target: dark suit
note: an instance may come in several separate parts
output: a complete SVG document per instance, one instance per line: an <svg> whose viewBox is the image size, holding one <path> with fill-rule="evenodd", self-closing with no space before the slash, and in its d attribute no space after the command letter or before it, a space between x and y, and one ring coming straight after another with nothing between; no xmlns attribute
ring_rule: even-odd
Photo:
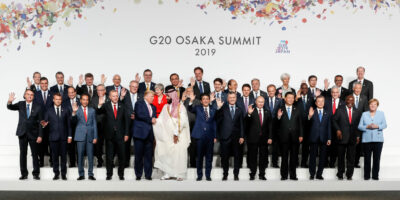
<svg viewBox="0 0 400 200"><path fill-rule="evenodd" d="M253 104L255 103L255 99L249 95L247 98L247 106L246 106L244 98L246 97L242 96L237 97L237 101L236 104L243 112L243 117L244 123L243 121L244 130L244 134L247 135L248 130L248 126L246 121L245 118L247 115L248 106ZM245 145L241 145L240 151L239 154L240 164L240 168L242 168L243 159L243 155L245 152L245 148L244 150ZM248 156L247 158L247 165L248 163ZM226 96L228 96L227 93Z"/></svg>
<svg viewBox="0 0 400 200"><path fill-rule="evenodd" d="M299 138L304 136L304 133L302 113L293 105L292 106L290 120L289 118L287 110L284 104L281 108L283 113L280 119L276 118L277 122L277 126L279 126L279 137L278 137L280 144L282 157L281 168L281 174L282 178L287 178L289 172L291 178L297 178L296 171L296 161L298 160ZM290 161L288 164L289 154L290 152Z"/></svg>
<svg viewBox="0 0 400 200"><path fill-rule="evenodd" d="M333 124L335 131L335 135L337 130L340 130L342 133L342 138L340 141L338 138L338 177L342 177L345 171L344 164L344 160L346 157L346 164L347 168L346 175L348 177L352 177L354 171L355 153L355 149L356 145L357 137L360 137L361 133L358 129L358 125L361 117L361 113L359 113L356 109L352 109L352 121L350 125L349 119L348 110L347 106L341 108L337 110L334 116L332 122L332 126Z"/></svg>
<svg viewBox="0 0 400 200"><path fill-rule="evenodd" d="M183 87L179 87L177 91L176 89L179 99L182 99L182 96L185 91L185 88ZM165 87L165 93L167 93L167 91L173 88L175 89L175 87L173 85L169 85Z"/></svg>
<svg viewBox="0 0 400 200"><path fill-rule="evenodd" d="M239 143L239 139L244 138L243 111L237 106L235 106L233 119L230 110L230 105L226 102L217 112L217 137L221 144L221 160L223 171L223 176L228 176L229 164L229 158L233 153L234 159L234 175L237 176L239 175L240 161L240 149L242 145Z"/></svg>
<svg viewBox="0 0 400 200"><path fill-rule="evenodd" d="M46 102L44 102L42 91L39 91L35 92L34 102L41 107L42 117L47 111L47 109L51 108L53 105L53 93L47 89L46 94ZM50 163L52 162L51 155L51 153L49 153L49 140L48 142L49 134L48 127L43 128L43 138L42 142L38 145L39 147L39 153L38 151L39 157L39 162L42 167L44 163L44 155L50 155Z"/></svg>
<svg viewBox="0 0 400 200"><path fill-rule="evenodd" d="M339 98L344 101L345 101L346 96L352 93L349 92L351 91L346 88L342 87L341 86L340 96ZM330 87L327 91L325 90L321 91L321 93L325 98L332 97L331 94L332 87L331 89Z"/></svg>
<svg viewBox="0 0 400 200"><path fill-rule="evenodd" d="M68 99L68 90L69 86L65 84L63 85L63 89L61 92L59 89L59 85L57 84L53 86L50 89L50 91L52 94L59 93L62 95L62 99L63 101Z"/></svg>
<svg viewBox="0 0 400 200"><path fill-rule="evenodd" d="M138 93L142 95L142 97L147 89L146 83L144 82L140 82L139 85L138 89ZM153 82L151 82L150 85L150 90L155 91L155 85L157 85Z"/></svg>
<svg viewBox="0 0 400 200"><path fill-rule="evenodd" d="M197 145L197 143L196 139L191 136L191 142L189 146L189 165L191 168L195 168L196 166ZM194 125L195 125L196 118L196 114L191 112L187 112L188 117L189 121L190 131L192 136L192 134ZM188 97L183 103L187 111L189 111L189 106L190 100ZM201 105L200 100L196 99L195 99L192 104L193 107L199 105Z"/></svg>
<svg viewBox="0 0 400 200"><path fill-rule="evenodd" d="M330 168L334 168L335 166L336 161L337 157L337 141L336 132L332 124L331 129L331 134L332 132L331 139L331 145L327 147L327 157L326 161L325 166L329 165ZM324 109L325 110L332 116L331 119L332 122L333 118L333 117L336 113L337 110L341 108L346 106L344 101L340 99L336 109L334 114L333 111L333 102L332 97L326 97Z"/></svg>
<svg viewBox="0 0 400 200"><path fill-rule="evenodd" d="M69 159L69 163L70 167L76 165L76 161L77 153L76 148L76 143L74 140L70 143L67 143L67 152ZM73 112L72 109L71 101L69 98L67 101L63 101L61 105L71 113ZM74 139L75 134L76 124L71 122L70 124L71 128L71 134ZM76 96L75 101L79 107L80 105L81 107L80 101Z"/></svg>
<svg viewBox="0 0 400 200"><path fill-rule="evenodd" d="M97 87L96 85L92 85L92 95L89 94L89 92L87 84L84 84L83 86L82 84L80 88L78 84L76 87L76 91L77 95L88 94L90 98L91 101L93 98L93 97L97 96Z"/></svg>
<svg viewBox="0 0 400 200"><path fill-rule="evenodd" d="M366 79L364 79L362 86L362 88L361 95L365 95L366 96L368 101L373 98L373 83L370 81ZM359 80L355 79L349 83L349 94L353 93L353 84Z"/></svg>
<svg viewBox="0 0 400 200"><path fill-rule="evenodd" d="M114 112L114 108L112 101L104 104L97 110L99 114L104 113L106 118L105 122L106 155L106 159L107 177L112 177L113 173L113 169L114 151L115 149L117 151L119 164L118 169L118 177L124 177L125 161L125 147L124 136L129 136L129 130L130 118L128 118L124 105L120 102L114 107L118 109L117 110L116 118Z"/></svg>
<svg viewBox="0 0 400 200"><path fill-rule="evenodd" d="M248 130L246 133L246 138L248 150L247 153L248 164L251 171L249 176L254 177L257 170L257 162L259 167L259 177L265 177L265 170L268 165L268 139L272 139L272 117L268 110L262 109L263 114L261 122L260 119L260 112L258 108L254 108L252 114L246 116L246 122Z"/></svg>
<svg viewBox="0 0 400 200"><path fill-rule="evenodd" d="M40 86L39 84L37 89L37 86L34 84L32 84L29 89L33 91L35 94L36 91L40 91Z"/></svg>
<svg viewBox="0 0 400 200"><path fill-rule="evenodd" d="M216 122L215 117L217 111L213 107L209 106L208 109L209 114L207 119L206 114L203 106L201 105L193 106L195 105L190 105L188 110L192 113L196 114L195 124L191 135L196 143L197 151L197 158L196 162L197 172L197 176L201 179L203 175L203 161L204 157L206 158L205 165L206 166L205 173L206 177L209 178L211 177L211 173L213 156L214 140L216 137Z"/></svg>
<svg viewBox="0 0 400 200"><path fill-rule="evenodd" d="M146 178L151 178L152 174L152 162L153 148L154 136L152 124L152 119L156 117L156 108L153 104L149 104L152 110L151 117L149 111L149 110L145 101L141 100L135 104L135 120L132 133L134 139L135 157L134 166L136 177L141 178L143 173L143 167L144 169Z"/></svg>
<svg viewBox="0 0 400 200"><path fill-rule="evenodd" d="M105 127L106 125L106 114L104 113L96 113L96 121L98 132L98 138L97 142L94 146L94 153L97 159L98 165L98 166L102 166L104 161L103 158L103 148L105 139L104 138L106 131ZM99 100L99 96L94 96L92 100L91 101L90 106L96 110L97 108L98 110ZM104 104L105 103L106 104L110 102L110 99L106 96Z"/></svg>
<svg viewBox="0 0 400 200"><path fill-rule="evenodd" d="M259 90L259 96L263 96L265 99L268 98L268 95L265 91ZM257 99L256 98L254 95L254 91L251 91L249 96L253 99Z"/></svg>
<svg viewBox="0 0 400 200"><path fill-rule="evenodd" d="M107 86L106 89L106 95L108 98L110 91L115 90L116 90L116 87L113 85L109 86ZM121 92L124 87L121 85L120 85L118 91L118 95L120 99L121 97Z"/></svg>
<svg viewBox="0 0 400 200"><path fill-rule="evenodd" d="M354 97L355 103L354 101L354 106L359 113L361 114L364 112L369 110L368 100L366 96L362 95L359 96L359 100L358 107L356 103L357 99L358 98ZM359 161L361 156L363 152L363 144L360 142L360 143L356 145L355 164L354 162L355 166L359 166ZM360 136L360 141L362 140L362 133Z"/></svg>
<svg viewBox="0 0 400 200"><path fill-rule="evenodd" d="M59 105L57 112L55 107L48 109L44 117L44 121L48 122L49 134L49 139L52 156L53 162L53 171L56 176L60 175L59 167L60 169L60 156L61 158L61 173L63 176L66 175L67 171L66 163L67 159L66 160L67 154L67 138L72 137L71 124L71 114L68 109L67 109Z"/></svg>
<svg viewBox="0 0 400 200"><path fill-rule="evenodd" d="M200 100L200 97L202 93L210 94L211 92L209 83L205 81L202 81L202 85L203 91L201 94L200 90L197 80L196 81L194 87L193 85L193 90L196 97L196 98ZM189 87L191 86L189 83Z"/></svg>
<svg viewBox="0 0 400 200"><path fill-rule="evenodd" d="M308 120L310 125L310 133L309 138L310 150L309 171L311 177L314 177L316 172L316 158L318 154L319 149L319 160L318 167L317 176L322 176L323 170L325 165L326 157L326 153L327 141L331 139L331 115L327 110L323 109L321 112L321 119L318 109L314 109L314 115Z"/></svg>
<svg viewBox="0 0 400 200"><path fill-rule="evenodd" d="M31 109L29 119L27 115L27 106L26 101L21 101L14 104L7 104L7 109L17 111L19 112L19 119L16 134L19 139L20 157L19 155L20 163L20 171L22 176L28 176L27 163L27 158L28 142L31 149L32 158L33 164L33 169L32 174L35 176L40 174L40 170L38 156L38 144L36 143L37 137L43 137L42 126L41 128L40 122L42 119L42 112L40 106L34 102L31 103Z"/></svg>
<svg viewBox="0 0 400 200"><path fill-rule="evenodd" d="M310 130L310 125L308 120L307 119L309 112L310 107L316 108L315 107L315 101L310 91L307 95L304 100L302 95L295 103L297 107L301 113L302 117L303 126L302 126L304 130L303 131L304 135L302 136L304 137L301 146L302 153L301 154L301 166L303 167L307 166L307 163L310 151L309 140L308 141Z"/></svg>
<svg viewBox="0 0 400 200"><path fill-rule="evenodd" d="M137 100L132 101L131 95L130 91L129 93L128 91L123 100L127 117L129 120L129 129L127 130L131 131L133 128L134 119L133 121L131 118L131 114L134 114L134 110L136 102L139 101L143 100L143 96L137 92L135 95L135 99ZM130 163L131 153L132 136L130 133L128 141L125 142L125 158L126 156L125 162L125 166L128 167Z"/></svg>
<svg viewBox="0 0 400 200"><path fill-rule="evenodd" d="M283 101L283 100L277 97L275 97L275 100L271 106L270 97L267 97L265 100L264 108L269 111L273 120L273 126L272 124L273 130L273 134L272 153L272 162L273 166L278 166L278 160L280 152L279 143L279 130L277 124L275 124L277 121L275 119L277 115L278 109L281 108Z"/></svg>

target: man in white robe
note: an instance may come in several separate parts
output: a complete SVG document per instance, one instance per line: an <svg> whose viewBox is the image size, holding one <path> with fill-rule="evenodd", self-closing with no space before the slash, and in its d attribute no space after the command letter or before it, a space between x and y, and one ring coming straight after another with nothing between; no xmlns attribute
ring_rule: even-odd
<svg viewBox="0 0 400 200"><path fill-rule="evenodd" d="M190 143L190 130L187 112L184 106L180 101L176 91L173 88L167 91L168 104L164 106L157 120L157 123L153 125L153 130L156 141L155 154L154 152L155 160L154 167L159 169L165 173L161 180L175 179L181 181L186 177L187 169L187 162L188 154L187 150Z"/></svg>

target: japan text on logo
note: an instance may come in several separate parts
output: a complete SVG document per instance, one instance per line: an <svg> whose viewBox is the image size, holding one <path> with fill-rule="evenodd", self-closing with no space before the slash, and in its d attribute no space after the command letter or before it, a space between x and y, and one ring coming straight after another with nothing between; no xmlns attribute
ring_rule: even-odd
<svg viewBox="0 0 400 200"><path fill-rule="evenodd" d="M286 40L281 40L277 48L276 49L275 53L288 53L289 55L290 51L288 47L288 41Z"/></svg>

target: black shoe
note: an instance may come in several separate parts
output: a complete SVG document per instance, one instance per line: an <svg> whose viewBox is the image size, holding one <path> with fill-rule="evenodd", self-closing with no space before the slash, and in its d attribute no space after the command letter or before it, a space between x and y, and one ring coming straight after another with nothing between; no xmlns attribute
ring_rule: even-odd
<svg viewBox="0 0 400 200"><path fill-rule="evenodd" d="M372 181L373 180L379 181L379 178L377 177L372 177Z"/></svg>
<svg viewBox="0 0 400 200"><path fill-rule="evenodd" d="M347 177L347 180L350 180L348 181L352 180L352 177Z"/></svg>
<svg viewBox="0 0 400 200"><path fill-rule="evenodd" d="M62 175L62 180L67 180L67 176L66 175Z"/></svg>
<svg viewBox="0 0 400 200"><path fill-rule="evenodd" d="M314 180L314 176L310 176L309 180L310 178L310 180Z"/></svg>
<svg viewBox="0 0 400 200"><path fill-rule="evenodd" d="M343 175L337 175L338 179L339 180L343 180Z"/></svg>
<svg viewBox="0 0 400 200"><path fill-rule="evenodd" d="M77 166L75 164L71 164L70 163L69 168L73 168Z"/></svg>
<svg viewBox="0 0 400 200"><path fill-rule="evenodd" d="M33 178L35 180L40 180L40 179L39 175L34 175Z"/></svg>
<svg viewBox="0 0 400 200"><path fill-rule="evenodd" d="M102 168L103 167L102 163L98 163L97 166L97 168Z"/></svg>
<svg viewBox="0 0 400 200"><path fill-rule="evenodd" d="M93 181L97 179L93 176L89 176L88 178L89 180L93 180Z"/></svg>
<svg viewBox="0 0 400 200"><path fill-rule="evenodd" d="M141 180L141 177L136 177L136 180L139 181Z"/></svg>
<svg viewBox="0 0 400 200"><path fill-rule="evenodd" d="M255 179L255 177L254 176L250 176L250 181L256 180Z"/></svg>
<svg viewBox="0 0 400 200"><path fill-rule="evenodd" d="M259 180L265 180L263 181L267 180L265 176L261 176L260 175Z"/></svg>
<svg viewBox="0 0 400 200"><path fill-rule="evenodd" d="M107 176L106 179L107 180L111 180L113 178L111 176Z"/></svg>
<svg viewBox="0 0 400 200"><path fill-rule="evenodd" d="M239 176L237 175L234 176L234 181L239 181Z"/></svg>
<svg viewBox="0 0 400 200"><path fill-rule="evenodd" d="M201 181L203 179L199 177L195 180L197 181Z"/></svg>
<svg viewBox="0 0 400 200"><path fill-rule="evenodd" d="M283 180L287 180L289 178L285 177L281 177L282 182Z"/></svg>
<svg viewBox="0 0 400 200"><path fill-rule="evenodd" d="M356 166L355 164L355 168L360 168L360 165L358 163Z"/></svg>
<svg viewBox="0 0 400 200"><path fill-rule="evenodd" d="M291 180L297 181L299 179L296 177L290 177L290 181Z"/></svg>
<svg viewBox="0 0 400 200"><path fill-rule="evenodd" d="M224 175L222 179L222 181L227 181L227 177L229 177Z"/></svg>
<svg viewBox="0 0 400 200"><path fill-rule="evenodd" d="M368 177L364 177L364 181L365 180L367 181L371 179Z"/></svg>
<svg viewBox="0 0 400 200"><path fill-rule="evenodd" d="M124 180L126 179L122 176L119 176L119 180Z"/></svg>
<svg viewBox="0 0 400 200"><path fill-rule="evenodd" d="M59 175L55 175L53 178L53 180L59 180L60 176L59 178Z"/></svg>
<svg viewBox="0 0 400 200"><path fill-rule="evenodd" d="M84 176L80 176L76 179L79 181L80 180L84 180L86 178Z"/></svg>
<svg viewBox="0 0 400 200"><path fill-rule="evenodd" d="M212 181L211 177L207 177L206 180L208 181Z"/></svg>
<svg viewBox="0 0 400 200"><path fill-rule="evenodd" d="M316 179L320 180L324 180L324 178L320 175L319 177L317 174Z"/></svg>
<svg viewBox="0 0 400 200"><path fill-rule="evenodd" d="M280 168L278 164L273 164L273 168Z"/></svg>
<svg viewBox="0 0 400 200"><path fill-rule="evenodd" d="M29 177L28 176L24 176L24 175L20 177L19 180L25 180Z"/></svg>
<svg viewBox="0 0 400 200"><path fill-rule="evenodd" d="M151 177L147 177L144 179L151 181L153 179Z"/></svg>

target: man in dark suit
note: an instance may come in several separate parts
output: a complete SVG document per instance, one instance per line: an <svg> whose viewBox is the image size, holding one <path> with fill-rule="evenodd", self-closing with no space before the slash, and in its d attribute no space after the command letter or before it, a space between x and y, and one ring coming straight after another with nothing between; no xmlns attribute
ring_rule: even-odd
<svg viewBox="0 0 400 200"><path fill-rule="evenodd" d="M346 175L348 180L352 180L354 170L355 152L356 144L358 144L360 140L360 136L361 132L358 130L358 126L361 116L358 110L354 108L354 96L350 95L346 97L346 106L338 109L335 114L332 121L332 125L334 126L338 142L338 171L337 176L339 180L343 180L343 175L345 172L345 157L346 159L346 164L347 168Z"/></svg>
<svg viewBox="0 0 400 200"><path fill-rule="evenodd" d="M106 130L105 126L106 122L106 114L104 113L96 113L96 120L98 132L98 137L97 142L94 146L94 155L96 156L97 160L97 167L100 168L102 167L104 162L103 157L104 135L105 137ZM107 104L108 102L109 104L110 100L105 94L106 94L106 90L104 85L100 83L97 87L97 95L93 97L91 101L90 106L95 109L97 109L99 105L100 99L102 99L101 101Z"/></svg>
<svg viewBox="0 0 400 200"><path fill-rule="evenodd" d="M226 181L228 177L229 167L229 161L230 155L234 155L234 179L235 181L239 180L240 158L240 150L241 146L244 142L244 128L243 121L244 111L236 105L237 99L235 92L228 93L227 102L225 103L218 99L217 100L217 105L218 109L217 114L217 131L218 139L221 145L221 160L223 171L223 181Z"/></svg>
<svg viewBox="0 0 400 200"><path fill-rule="evenodd" d="M216 109L210 106L210 98L209 94L201 94L201 105L196 105L193 103L197 100L195 97L194 93L190 93L188 112L195 114L195 121L194 127L192 133L192 141L196 143L197 151L196 149L197 157L196 163L197 173L197 181L201 181L203 176L203 160L205 156L205 175L207 181L211 181L211 174L213 155L214 144L216 141L216 121L215 117L216 113Z"/></svg>
<svg viewBox="0 0 400 200"><path fill-rule="evenodd" d="M258 96L255 103L255 106L251 105L248 108L248 113L246 117L246 122L248 130L246 133L247 139L247 145L248 149L247 153L248 163L250 170L250 180L254 180L257 169L257 162L259 167L259 180L266 180L265 174L265 170L268 165L268 145L272 143L272 119L271 115L268 110L264 110L264 104L265 100L263 96Z"/></svg>
<svg viewBox="0 0 400 200"><path fill-rule="evenodd" d="M359 67L358 67L356 71L357 73L357 79L354 80L349 83L349 89L351 94L353 91L352 89L355 82L360 83L362 86L361 95L362 95L366 96L368 101L373 98L373 83L370 81L364 78L365 72L365 68L361 66Z"/></svg>
<svg viewBox="0 0 400 200"><path fill-rule="evenodd" d="M309 122L307 119L308 114L310 107L314 107L315 103L315 100L313 96L309 91L309 89L306 83L302 83L298 92L300 94L296 95L296 100L295 105L298 109L301 114L302 118L303 125L302 126L304 130L303 131L304 135L302 136L304 137L301 146L302 153L301 154L301 167L304 168L308 168L307 161L308 161L309 151L310 145L309 147L309 142L308 138L310 131L310 127Z"/></svg>
<svg viewBox="0 0 400 200"><path fill-rule="evenodd" d="M289 171L291 181L292 180L298 180L296 173L296 162L298 159L298 153L299 145L303 140L304 131L301 112L293 105L295 97L295 94L288 92L285 95L285 104L278 110L277 115L277 126L279 126L279 139L281 150L282 157L281 168L281 180L287 180ZM290 154L290 162L288 162L289 158L289 152Z"/></svg>
<svg viewBox="0 0 400 200"><path fill-rule="evenodd" d="M316 87L317 83L317 76L313 75L310 75L308 78L309 87L308 89L308 93L307 95L311 97L312 97L313 101L315 101L316 97L320 95L321 94L321 90L320 89Z"/></svg>
<svg viewBox="0 0 400 200"><path fill-rule="evenodd" d="M40 169L39 165L38 154L39 149L38 144L41 143L43 135L42 130L40 123L42 119L42 113L41 108L38 104L33 101L34 97L34 94L32 90L27 89L24 94L25 101L20 101L15 104L11 103L16 99L14 93L11 93L8 98L7 107L10 110L19 111L19 119L16 134L19 139L20 157L20 167L21 175L20 180L24 180L28 178L27 161L27 157L28 143L31 149L33 165L33 169L32 174L35 180L39 180Z"/></svg>
<svg viewBox="0 0 400 200"><path fill-rule="evenodd" d="M192 86L193 86L194 93L196 97L196 98L200 100L200 95L204 93L206 94L210 94L211 92L209 83L205 81L203 81L203 69L200 67L196 67L194 70L195 78L192 77L190 82L189 87Z"/></svg>
<svg viewBox="0 0 400 200"><path fill-rule="evenodd" d="M254 100L259 96L263 96L265 100L268 96L268 94L264 91L260 90L260 80L255 78L251 81L252 89L251 93L250 94L250 98L254 99Z"/></svg>
<svg viewBox="0 0 400 200"><path fill-rule="evenodd" d="M41 90L35 92L34 102L41 107L42 117L47 111L47 109L51 108L53 105L52 96L52 92L48 90L48 80L45 76L40 79L40 84ZM43 140L41 144L39 144L39 163L40 167L44 167L44 158L45 154L50 156L49 162L50 160L50 166L52 163L51 155L49 152L49 144L48 137L49 135L48 128L44 128L43 131Z"/></svg>
<svg viewBox="0 0 400 200"><path fill-rule="evenodd" d="M226 102L227 98L227 93L225 93L224 88L224 81L220 78L215 78L213 82L214 87L214 91L210 94L210 98L211 102L210 105L215 109L217 109L216 99L221 99L222 102Z"/></svg>
<svg viewBox="0 0 400 200"><path fill-rule="evenodd" d="M111 90L109 93L109 98L111 102L105 104L104 100L99 98L98 114L106 114L105 134L106 144L106 161L107 175L106 180L111 180L113 173L113 168L112 164L114 159L114 150L117 150L119 164L118 169L118 175L120 180L124 180L125 156L125 142L127 142L129 138L129 129L130 119L126 113L123 103L119 101L119 97L117 91Z"/></svg>
<svg viewBox="0 0 400 200"><path fill-rule="evenodd" d="M241 96L242 96L240 92L237 91L238 85L237 81L233 79L230 79L228 82L228 86L227 84L228 88L223 92L227 95L225 96L228 96L228 93L232 92L236 94L238 100Z"/></svg>
<svg viewBox="0 0 400 200"><path fill-rule="evenodd" d="M68 100L62 102L62 107L66 109L70 113L72 113L72 105L76 103L79 107L80 105L80 101L78 97L77 96L75 88L71 87L69 87L68 90ZM73 139L70 143L67 143L67 153L69 157L69 167L71 168L76 166L76 156L77 158L76 151L76 143ZM75 134L76 124L72 123L70 124L71 128L71 137L74 138Z"/></svg>
<svg viewBox="0 0 400 200"><path fill-rule="evenodd" d="M342 101L344 101L345 100L346 96L350 94L348 89L343 87L342 85L343 83L343 76L341 75L336 75L334 78L335 85L332 87L337 87L339 91L339 96ZM331 92L332 88L329 88L329 83L328 79L325 79L324 82L324 89L321 93L325 98L330 97L331 97Z"/></svg>
<svg viewBox="0 0 400 200"><path fill-rule="evenodd" d="M362 95L362 84L358 82L355 82L353 85L353 92L352 96L354 97L354 108L361 114L364 112L369 110L368 104L368 100L366 96L364 95ZM356 145L355 163L354 164L355 168L360 168L359 161L361 156L363 152L362 149L363 149L362 144L363 143L360 143ZM360 135L360 139L362 140L362 135Z"/></svg>
<svg viewBox="0 0 400 200"><path fill-rule="evenodd" d="M113 85L107 86L106 89L106 96L109 96L109 93L113 90L115 90L117 93L119 98L121 95L121 93L124 88L121 84L121 76L117 74L116 73L113 77Z"/></svg>
<svg viewBox="0 0 400 200"><path fill-rule="evenodd" d="M79 96L85 93L85 94L89 94L90 99L93 99L97 94L97 86L93 84L94 77L92 73L86 73L84 76L84 80L83 79L83 75L80 75L79 78L79 83L76 87L76 91ZM101 80L101 84L104 84L105 79L103 73ZM85 81L85 84L82 82Z"/></svg>
<svg viewBox="0 0 400 200"><path fill-rule="evenodd" d="M35 92L40 90L40 80L41 76L40 72L34 72L33 75L33 85L32 82L29 78L28 76L27 79L27 89L29 89L33 91L35 94Z"/></svg>
<svg viewBox="0 0 400 200"><path fill-rule="evenodd" d="M187 112L188 116L190 129L191 135L191 142L189 146L189 167L194 168L196 168L196 164L197 146L197 142L195 138L193 138L193 128L195 124L196 118L196 114L192 112ZM194 96L193 89L192 87L188 87L185 91L182 96L182 101L187 111L189 111L190 97ZM194 107L198 105L201 105L201 101L195 98L192 102L192 107Z"/></svg>
<svg viewBox="0 0 400 200"><path fill-rule="evenodd" d="M272 140L274 141L272 144L272 151L271 149L272 155L272 166L275 168L279 168L278 161L280 151L279 144L279 130L278 126L274 123L278 122L276 120L277 112L281 107L283 102L281 98L276 97L276 86L272 84L271 84L267 86L268 97L265 100L264 109L268 110L270 115L273 120L273 126L272 124L273 130L273 136Z"/></svg>
<svg viewBox="0 0 400 200"><path fill-rule="evenodd" d="M64 84L64 76L63 72L59 72L61 71L57 72L55 76L56 78L57 84L51 87L50 90L50 91L52 94L59 93L61 94L62 98L64 101L68 99L68 97L67 90L70 85L72 88L72 77L70 77L69 81L69 85Z"/></svg>
<svg viewBox="0 0 400 200"><path fill-rule="evenodd" d="M339 98L340 94L339 92L339 88L335 86L333 86L330 90L331 94L329 96L331 97L326 97L326 99L324 109L327 112L332 116L331 119L333 119L333 116L337 113L336 111L342 107L345 107L345 102ZM337 140L335 132L336 132L333 126L331 126L331 133L333 133L333 135L331 135L331 143L332 144L327 147L327 158L325 163L325 167L329 166L330 168L334 168L335 166L336 161L337 157Z"/></svg>
<svg viewBox="0 0 400 200"><path fill-rule="evenodd" d="M135 153L134 169L135 169L136 180L141 180L143 173L143 169L144 167L145 177L148 180L152 180L152 160L153 150L154 136L153 129L152 125L156 123L156 107L152 103L154 99L154 92L151 90L144 92L144 101L138 101L135 105L135 121L133 127L133 133Z"/></svg>
<svg viewBox="0 0 400 200"><path fill-rule="evenodd" d="M133 128L133 124L135 119L134 110L136 102L143 100L143 95L138 93L138 87L139 83L135 80L132 80L129 85L129 91L125 95L121 97L123 103L125 107L126 114L129 119L129 129L130 133ZM128 139L125 143L125 156L126 158L125 167L129 167L130 162L132 141L132 136L128 134Z"/></svg>
<svg viewBox="0 0 400 200"><path fill-rule="evenodd" d="M67 160L67 141L68 137L72 137L71 126L71 114L68 109L61 106L62 102L62 95L56 92L53 96L54 109L49 108L44 116L44 119L41 123L43 127L48 126L49 130L49 139L53 162L53 168L54 176L53 180L58 180L60 177L60 166L61 168L61 172L62 180L67 180L66 174L67 172L66 162ZM61 159L61 167L60 164L60 157Z"/></svg>
<svg viewBox="0 0 400 200"><path fill-rule="evenodd" d="M310 180L314 180L315 174L316 174L316 179L320 180L324 179L322 175L324 169L326 158L326 147L331 144L331 114L324 109L325 100L324 96L321 95L316 98L316 108L310 107L308 116L308 120L310 124L310 134L309 138L310 150L310 159L309 164ZM319 158L318 169L316 173L316 159L319 151Z"/></svg>
<svg viewBox="0 0 400 200"><path fill-rule="evenodd" d="M144 96L145 91L152 90L150 91L155 91L155 85L157 85L153 82L152 81L152 71L149 69L147 69L143 71L144 81L140 83L139 84L138 93ZM136 78L136 79L138 82L140 78Z"/></svg>
<svg viewBox="0 0 400 200"><path fill-rule="evenodd" d="M243 121L244 130L244 134L247 135L248 129L249 128L247 125L245 118L247 116L247 112L249 105L253 105L255 103L255 99L250 96L251 92L251 86L248 84L246 83L242 85L242 90L243 96L237 98L237 105L243 112L243 117L244 123ZM242 168L243 159L243 155L245 152L245 148L244 150L245 145L241 145L240 152L239 151L240 164L240 168ZM247 156L247 165L249 160Z"/></svg>
<svg viewBox="0 0 400 200"><path fill-rule="evenodd" d="M179 75L175 73L174 73L170 75L170 79L171 85L166 86L165 89L165 93L169 90L173 88L174 88L178 95L179 99L182 99L182 96L186 88L182 87L183 83L183 80L181 79L179 79Z"/></svg>

